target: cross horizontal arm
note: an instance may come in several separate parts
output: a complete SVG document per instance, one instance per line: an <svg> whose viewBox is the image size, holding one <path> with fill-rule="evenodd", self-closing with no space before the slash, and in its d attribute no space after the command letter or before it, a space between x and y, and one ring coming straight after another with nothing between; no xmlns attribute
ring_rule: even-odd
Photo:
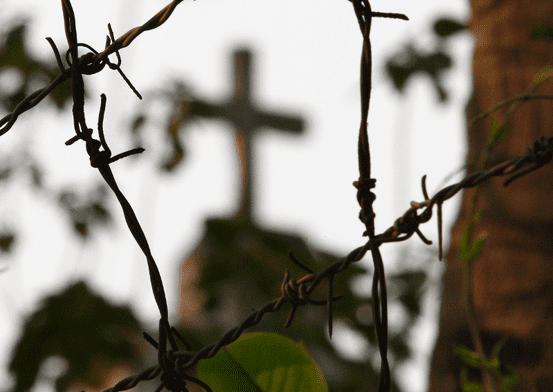
<svg viewBox="0 0 553 392"><path fill-rule="evenodd" d="M212 119L219 119L229 121L236 127L242 128L248 123L253 122L256 127L268 127L295 134L301 133L305 127L305 121L300 117L287 116L282 113L265 111L249 110L242 111L238 105L234 106L226 104L214 104L201 100L197 100L191 103L190 110L190 115L195 116ZM249 117L244 123L240 123L243 117Z"/></svg>

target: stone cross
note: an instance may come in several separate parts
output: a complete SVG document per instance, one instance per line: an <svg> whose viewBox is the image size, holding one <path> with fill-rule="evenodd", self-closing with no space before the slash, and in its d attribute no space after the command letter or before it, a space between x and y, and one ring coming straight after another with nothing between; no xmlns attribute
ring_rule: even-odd
<svg viewBox="0 0 553 392"><path fill-rule="evenodd" d="M211 103L200 100L193 101L191 105L191 114L201 117L226 120L234 126L236 147L240 166L241 182L241 190L240 205L237 217L252 221L252 198L253 194L252 185L252 153L251 142L255 132L259 133L261 127L267 127L284 131L295 134L299 134L303 131L304 125L303 120L299 117L287 116L283 113L260 109L254 103L252 97L251 52L247 50L239 50L234 53L234 91L230 99L219 103Z"/></svg>

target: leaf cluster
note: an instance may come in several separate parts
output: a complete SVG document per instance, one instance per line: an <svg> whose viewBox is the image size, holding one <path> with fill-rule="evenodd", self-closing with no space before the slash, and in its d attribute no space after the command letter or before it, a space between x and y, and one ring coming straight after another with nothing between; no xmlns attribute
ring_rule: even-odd
<svg viewBox="0 0 553 392"><path fill-rule="evenodd" d="M397 91L403 92L408 82L416 76L428 76L439 98L440 102L445 103L448 99L448 94L443 85L442 78L444 73L452 67L453 61L445 46L448 39L458 34L463 32L466 28L464 24L456 20L449 18L442 18L435 21L432 31L438 43L432 51L419 49L413 41L407 43L386 61L386 70L387 74Z"/></svg>

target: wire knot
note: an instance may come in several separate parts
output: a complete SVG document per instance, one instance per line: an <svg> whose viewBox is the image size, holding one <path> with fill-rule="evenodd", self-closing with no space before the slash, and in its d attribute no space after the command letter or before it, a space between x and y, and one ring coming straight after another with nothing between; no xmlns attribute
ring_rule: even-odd
<svg viewBox="0 0 553 392"><path fill-rule="evenodd" d="M284 279L281 285L281 292L284 299L291 304L292 308L291 309L284 327L288 328L293 320L297 307L308 303L319 306L329 304L329 308L332 302L338 301L343 297L342 295L332 296L332 277L329 277L329 285L328 300L317 300L309 298L310 292L306 284L318 279L316 274L308 267L298 261L290 251L289 256L294 263L309 272L308 274L297 280L290 279L290 274L289 270L285 270L285 274ZM331 312L329 315L329 322L331 325L332 319ZM331 326L329 331L332 331Z"/></svg>
<svg viewBox="0 0 553 392"><path fill-rule="evenodd" d="M371 191L376 185L376 179L371 178L365 179L360 178L359 180L352 183L357 189L357 198L358 202L361 207L361 210L359 214L359 218L362 223L372 228L372 231L374 231L374 222L375 214L372 205L376 198L376 195ZM369 235L366 230L363 234L365 236Z"/></svg>
<svg viewBox="0 0 553 392"><path fill-rule="evenodd" d="M532 147L526 146L526 156L530 158L530 162L534 163L540 166L542 166L550 162L553 157L553 138L549 137L541 136L533 142Z"/></svg>
<svg viewBox="0 0 553 392"><path fill-rule="evenodd" d="M192 382L202 387L206 392L212 392L212 389L204 382L192 376L186 374L181 362L189 357L193 357L196 353L191 351L191 346L184 338L174 327L170 327L166 320L161 318L159 332L159 343L144 331L143 337L158 351L158 368L162 373L160 378L161 384L156 391L160 391L164 388L174 392L188 392L186 385L187 380ZM175 338L179 339L184 345L187 351L179 351ZM171 347L167 351L167 339Z"/></svg>
<svg viewBox="0 0 553 392"><path fill-rule="evenodd" d="M73 46L68 48L66 52L66 61L70 68L77 72L81 74L90 75L100 72L106 65L106 61L99 62L95 62L98 52L93 48L89 45L84 43L78 43ZM73 64L71 53L74 52L75 55L77 55L77 48L80 46L87 48L90 51L78 58L76 64Z"/></svg>
<svg viewBox="0 0 553 392"><path fill-rule="evenodd" d="M536 170L549 163L553 157L553 135L546 137L542 135L532 143L532 146L525 146L525 153L513 166L509 171L514 171L518 170L526 163L531 163L534 165L515 174L503 183L505 187L515 180L531 172Z"/></svg>
<svg viewBox="0 0 553 392"><path fill-rule="evenodd" d="M412 233L418 229L419 223L417 219L418 216L414 210L412 213L403 216L396 220L393 226L395 230L398 234Z"/></svg>
<svg viewBox="0 0 553 392"><path fill-rule="evenodd" d="M400 241L408 239L414 232L418 235L425 244L430 245L432 244L432 241L428 240L422 233L419 228L420 223L424 221L421 216L417 215L417 208L412 207L406 214L399 218L395 221L390 234L390 238L393 240ZM405 236L400 238L399 235L401 234L405 234ZM392 242L386 240L383 242Z"/></svg>
<svg viewBox="0 0 553 392"><path fill-rule="evenodd" d="M290 303L294 306L301 306L313 300L309 299L307 294L305 290L305 283L312 281L314 277L312 273L305 276L298 280L290 279L290 275L289 270L286 270L284 280L281 286L281 292L284 298Z"/></svg>
<svg viewBox="0 0 553 392"><path fill-rule="evenodd" d="M189 391L186 385L186 381L184 377L178 373L174 368L169 371L164 371L160 377L160 380L167 390L175 392L187 392Z"/></svg>

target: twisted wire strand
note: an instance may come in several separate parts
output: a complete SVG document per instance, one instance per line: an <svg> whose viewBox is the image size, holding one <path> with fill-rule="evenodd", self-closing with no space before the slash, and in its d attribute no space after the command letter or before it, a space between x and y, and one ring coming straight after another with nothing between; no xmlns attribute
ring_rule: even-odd
<svg viewBox="0 0 553 392"><path fill-rule="evenodd" d="M238 326L228 331L217 342L206 346L194 353L189 350L176 351L168 354L173 358L181 358L189 360L179 365L178 370L182 372L196 365L200 360L211 358L223 347L237 340L245 330L258 324L266 314L278 311L287 301L292 305L285 326L290 326L296 312L296 308L307 304L322 305L327 304L329 309L328 315L329 333L332 334L332 303L339 300L341 296L333 297L331 288L334 276L347 268L350 264L361 260L369 250L382 243L406 240L416 232L419 224L427 222L432 217L432 209L435 204L440 208L442 203L452 197L462 189L476 186L494 176L503 176L511 174L511 178L505 181L505 187L515 179L538 169L551 161L553 154L553 134L546 138L542 136L534 141L531 147L527 147L524 155L497 165L492 168L471 174L456 184L448 186L437 192L432 199L428 198L425 183L426 175L422 181L422 187L425 200L421 203L412 202L412 206L391 228L369 240L365 245L354 250L342 260L337 261L320 272L315 273L301 263L290 253L290 258L296 264L307 270L308 274L297 280L291 280L287 269L281 287L282 296L269 302L253 312ZM134 377L130 377L121 381L114 387L105 391L115 392L132 388L140 380L152 379L156 376L148 377L155 368L151 368ZM326 277L329 285L326 301L314 300L308 297ZM417 215L416 211L421 208L426 208L422 214ZM439 209L438 222L441 218Z"/></svg>
<svg viewBox="0 0 553 392"><path fill-rule="evenodd" d="M56 87L68 79L70 76L62 73L46 87L39 89L32 93L19 103L13 111L0 119L0 136L1 136L8 132L21 114L34 107L53 91Z"/></svg>
<svg viewBox="0 0 553 392"><path fill-rule="evenodd" d="M118 39L114 41L108 36L108 43L111 42L101 53L95 53L87 59L95 73L100 71L99 65L103 64L108 61L107 56L114 53L117 53L119 49L129 46L131 42L143 32L157 28L167 21L178 4L184 0L175 0L142 25L130 30ZM70 73L63 72L64 70L59 53L56 53L56 58L62 73L45 88L39 89L32 93L19 103L15 109L0 120L0 137L8 132L21 114L37 105L40 102L55 88L60 84L71 77ZM66 0L62 0L62 6L66 23L66 35L68 38L69 51L75 57L78 44L73 11L70 1ZM140 95L117 66L117 69L134 92L140 97Z"/></svg>
<svg viewBox="0 0 553 392"><path fill-rule="evenodd" d="M131 29L109 45L105 50L97 55L94 61L95 63L99 63L109 55L117 51L122 48L129 46L142 32L154 29L165 23L175 9L183 0L174 0L174 1L161 10L154 16L141 26Z"/></svg>
<svg viewBox="0 0 553 392"><path fill-rule="evenodd" d="M360 83L361 121L358 139L358 153L359 179L353 183L357 190L357 199L361 208L359 218L366 228L364 235L369 236L369 244L374 266L374 271L372 287L373 307L373 316L381 361L379 384L378 388L379 392L389 392L391 383L389 366L387 358L388 330L387 297L386 283L383 260L379 249L380 243L374 241L375 235L375 213L372 206L377 196L372 192L377 180L371 177L370 147L368 133L368 116L370 104L372 81L372 53L370 37L370 31L373 17L382 17L409 20L404 14L373 12L369 0L351 0L363 39L361 60ZM331 315L331 308L329 304L329 315ZM332 278L328 280L330 287Z"/></svg>
<svg viewBox="0 0 553 392"><path fill-rule="evenodd" d="M433 197L429 198L426 189L426 175L422 177L422 189L425 200L421 202L411 202L411 206L401 217L396 220L392 226L382 233L376 236L373 240L379 243L397 242L407 240L416 232L427 245L432 243L423 236L419 229L419 225L430 220L432 216L432 209L435 204L438 208L439 254L440 261L443 257L442 242L442 229L441 212L442 204L463 189L475 187L493 177L510 176L502 185L506 187L515 180L538 169L551 162L553 155L553 134L546 137L542 136L538 137L530 146L526 146L524 154L496 165L488 169L483 169L467 176L457 183L446 187L437 192ZM418 210L423 209L422 213L417 214Z"/></svg>
<svg viewBox="0 0 553 392"><path fill-rule="evenodd" d="M223 347L233 342L240 337L244 330L258 324L266 314L272 313L278 311L287 302L291 304L291 309L286 320L285 327L290 326L295 314L296 308L307 304L322 305L328 304L339 300L342 296L331 297L332 291L327 291L327 300L314 300L308 297L317 287L320 282L326 277L332 276L346 269L350 264L361 260L370 247L369 242L367 244L352 251L344 259L335 262L320 272L316 273L310 273L299 279L291 280L290 275L288 270L285 271L283 282L281 286L282 296L267 303L260 308L254 311L238 326L228 331L222 336L220 340L204 347L200 350L185 363L181 365L183 370L187 369L196 365L199 360L203 359L212 358ZM182 355L190 356L190 352L183 352ZM181 355L180 351L173 354L176 355ZM328 321L333 321L330 317Z"/></svg>
<svg viewBox="0 0 553 392"><path fill-rule="evenodd" d="M494 176L513 175L505 183L512 181L515 176L519 177L537 169L550 162L553 155L553 135L546 137L539 137L526 151L524 155L497 165L490 169L471 174L457 184L446 187L436 193L432 199L426 198L424 202L418 203L413 202L411 207L391 228L369 240L364 246L357 248L351 252L342 260L337 261L318 273L308 269L308 273L298 280L291 280L287 269L281 287L282 296L269 302L253 312L238 326L230 330L217 342L206 346L197 352L183 351L174 352L172 356L190 358L179 368L183 371L197 364L199 360L211 358L224 346L233 342L247 329L259 323L266 314L278 311L288 301L292 307L289 313L285 326L289 326L294 318L296 308L310 303L317 305L327 304L331 310L331 304L341 298L332 296L332 290L327 290L327 301L312 300L309 296L324 278L328 279L330 287L334 276L347 268L350 264L361 260L370 249L383 243L405 240L415 234L417 225L426 222L431 218L431 209L452 197L462 189L476 186ZM399 221L402 219L415 219L413 224ZM332 319L332 314L329 310L329 331L331 331ZM420 216L414 213L421 208L427 208ZM298 265L298 261L294 256L290 255L291 260ZM426 195L425 181L426 175L423 179L423 191ZM398 230L397 234L391 235L391 230ZM397 238L401 234L406 234L402 237ZM529 168L524 167L529 164Z"/></svg>
<svg viewBox="0 0 553 392"><path fill-rule="evenodd" d="M186 350L168 350L163 355L163 361L167 361L175 365L175 372L182 374L187 370L195 366L200 360L212 358L218 353L221 348L237 340L245 330L259 324L265 315L279 311L286 302L290 303L292 307L287 318L285 326L291 325L297 307L310 303L316 305L324 305L339 300L342 296L332 297L332 291L327 292L327 298L332 298L331 301L316 300L309 298L310 293L314 291L320 282L326 277L332 279L334 275L346 269L350 264L361 260L370 247L370 242L352 251L342 260L337 261L318 273L310 273L297 280L291 280L287 269L281 287L282 296L267 303L260 308L254 311L238 326L228 331L216 342L208 345L196 352L190 351L189 345ZM103 392L116 392L130 389L142 381L150 380L163 373L162 364L148 369L136 375L126 378ZM158 350L160 345L145 333L145 338ZM295 263L299 261L290 253L290 257ZM330 326L332 323L332 317L329 313ZM306 287L307 282L311 284Z"/></svg>
<svg viewBox="0 0 553 392"><path fill-rule="evenodd" d="M99 72L106 64L110 64L110 68L118 69L120 65L120 58L118 54L118 64L111 64L107 58L102 62L98 63L93 60L97 53L89 45L78 43L77 38L76 20L70 0L62 0L62 5L67 39L69 48L66 54L66 59L70 67L68 71L62 68L62 74L71 76L72 86L74 127L76 135L66 142L68 146L79 140L84 140L90 160L91 166L98 169L103 178L115 195L122 209L127 225L135 240L146 257L153 294L160 313L159 330L160 341L156 344L158 352L159 371L155 370L140 375L144 377L154 377L156 372L161 373L161 383L156 390L167 389L173 391L186 391L186 380L202 385L206 391L212 391L206 384L184 373L175 371L175 362L170 354L178 349L175 337L175 330L169 325L167 304L164 287L159 270L152 254L146 237L130 204L120 189L110 168L110 164L124 157L145 151L141 148L128 151L112 157L111 152L104 135L103 122L107 99L105 95L101 94L101 104L98 119L98 130L99 140L92 136L93 130L87 127L85 116L85 93L83 75ZM77 46L83 46L92 51L79 58L77 52ZM60 69L62 66L59 54L53 43L49 41L53 47ZM109 25L110 35L107 42L113 39L113 34ZM138 382L138 378L133 378L129 384ZM170 12L166 14L165 19L169 16Z"/></svg>
<svg viewBox="0 0 553 392"><path fill-rule="evenodd" d="M363 246L357 248L351 252L342 260L337 261L316 274L297 260L293 254L289 255L291 260L296 264L307 270L308 274L296 280L291 280L287 269L281 287L282 296L269 302L253 312L238 326L228 331L216 342L206 346L196 352L188 350L176 351L170 354L176 358L183 358L189 361L180 365L179 370L184 371L196 365L200 360L211 358L223 347L235 341L245 330L258 324L266 314L278 311L287 301L292 305L285 326L289 326L294 318L297 307L305 305L309 303L317 305L327 304L329 308L328 320L330 335L332 330L332 303L339 300L340 296L333 297L331 287L334 276L346 269L350 264L361 260L371 248L383 243L407 240L415 233L419 224L426 223L432 216L432 209L434 205L438 206L458 193L461 189L474 187L495 176L502 176L511 175L512 177L505 181L506 186L515 179L538 169L551 161L553 154L553 134L548 137L540 137L527 148L524 155L499 164L492 168L471 174L456 184L445 187L436 193L432 199L428 198L425 182L427 176L423 176L422 185L425 201L420 203L412 202L412 206L402 217L398 218L392 227L371 239ZM326 277L329 287L326 301L314 300L308 297ZM129 389L136 385L135 378L129 377L105 392L114 392ZM145 378L148 372L146 371L134 376L142 380L155 378ZM422 214L417 215L416 210L426 208ZM441 218L439 208L438 222ZM412 219L413 223L404 222ZM152 372L154 367L147 370Z"/></svg>
<svg viewBox="0 0 553 392"><path fill-rule="evenodd" d="M158 350L158 365L147 369L134 376L125 378L106 391L114 392L132 388L141 381L150 380L161 374L161 383L157 389L185 390L186 380L195 382L210 391L206 384L186 374L186 370L197 364L199 360L213 357L222 347L235 341L245 330L259 323L266 314L278 311L287 302L292 305L284 327L291 325L298 307L308 304L317 305L327 305L329 333L332 337L332 303L341 299L342 295L334 296L332 286L335 275L346 269L351 263L359 261L370 251L375 265L373 284L374 319L382 362L379 391L389 391L390 377L386 356L387 346L387 304L384 270L379 248L383 243L402 241L417 233L425 243L431 244L419 231L419 225L431 219L433 206L437 204L441 256L441 205L462 189L476 186L494 176L512 175L503 183L506 187L513 181L549 163L553 156L553 135L536 139L526 150L524 155L499 164L489 169L473 173L458 183L444 188L429 199L426 189L426 176L422 178L423 203L412 202L411 206L403 216L397 219L392 227L377 236L370 229L371 221L374 228L374 213L371 207L375 197L371 190L375 185L375 180L370 177L370 155L366 125L370 98L370 41L368 36L371 17L407 19L404 15L372 12L368 0L351 0L363 35L362 72L361 83L362 121L359 138L360 178L354 185L358 188L358 200L361 207L360 218L367 227L368 240L366 244L350 252L346 257L315 273L290 254L290 260L308 273L299 279L291 279L289 271L285 270L281 290L281 297L269 302L249 315L242 324L228 331L215 343L206 346L195 352L168 322L167 307L162 280L143 233L131 207L117 186L109 167L116 160L143 150L135 149L112 157L103 133L103 122L106 100L103 95L98 122L99 140L92 137L92 130L87 127L84 115L84 87L82 75L99 72L105 64L118 68L121 62L117 50L127 46L143 31L150 30L163 24L182 0L175 0L142 26L131 30L114 42L111 29L104 52L97 53L87 45L77 42L75 17L69 0L62 0L68 45L67 58L71 55L70 70L65 70L55 45L50 41L62 73L50 85L31 94L16 107L14 111L0 121L0 136L10 129L20 114L36 105L58 85L71 77L73 88L75 136L67 141L68 145L83 139L93 167L98 169L119 200L130 230L147 258L152 288L161 316L159 324L159 343L145 335L146 340ZM327 300L320 300L309 298L323 279L327 279ZM80 58L76 57L76 48L79 44L93 51ZM118 64L111 64L106 57L113 52L118 54ZM179 350L176 337L186 345L186 350ZM423 208L423 212L418 215L418 210Z"/></svg>

